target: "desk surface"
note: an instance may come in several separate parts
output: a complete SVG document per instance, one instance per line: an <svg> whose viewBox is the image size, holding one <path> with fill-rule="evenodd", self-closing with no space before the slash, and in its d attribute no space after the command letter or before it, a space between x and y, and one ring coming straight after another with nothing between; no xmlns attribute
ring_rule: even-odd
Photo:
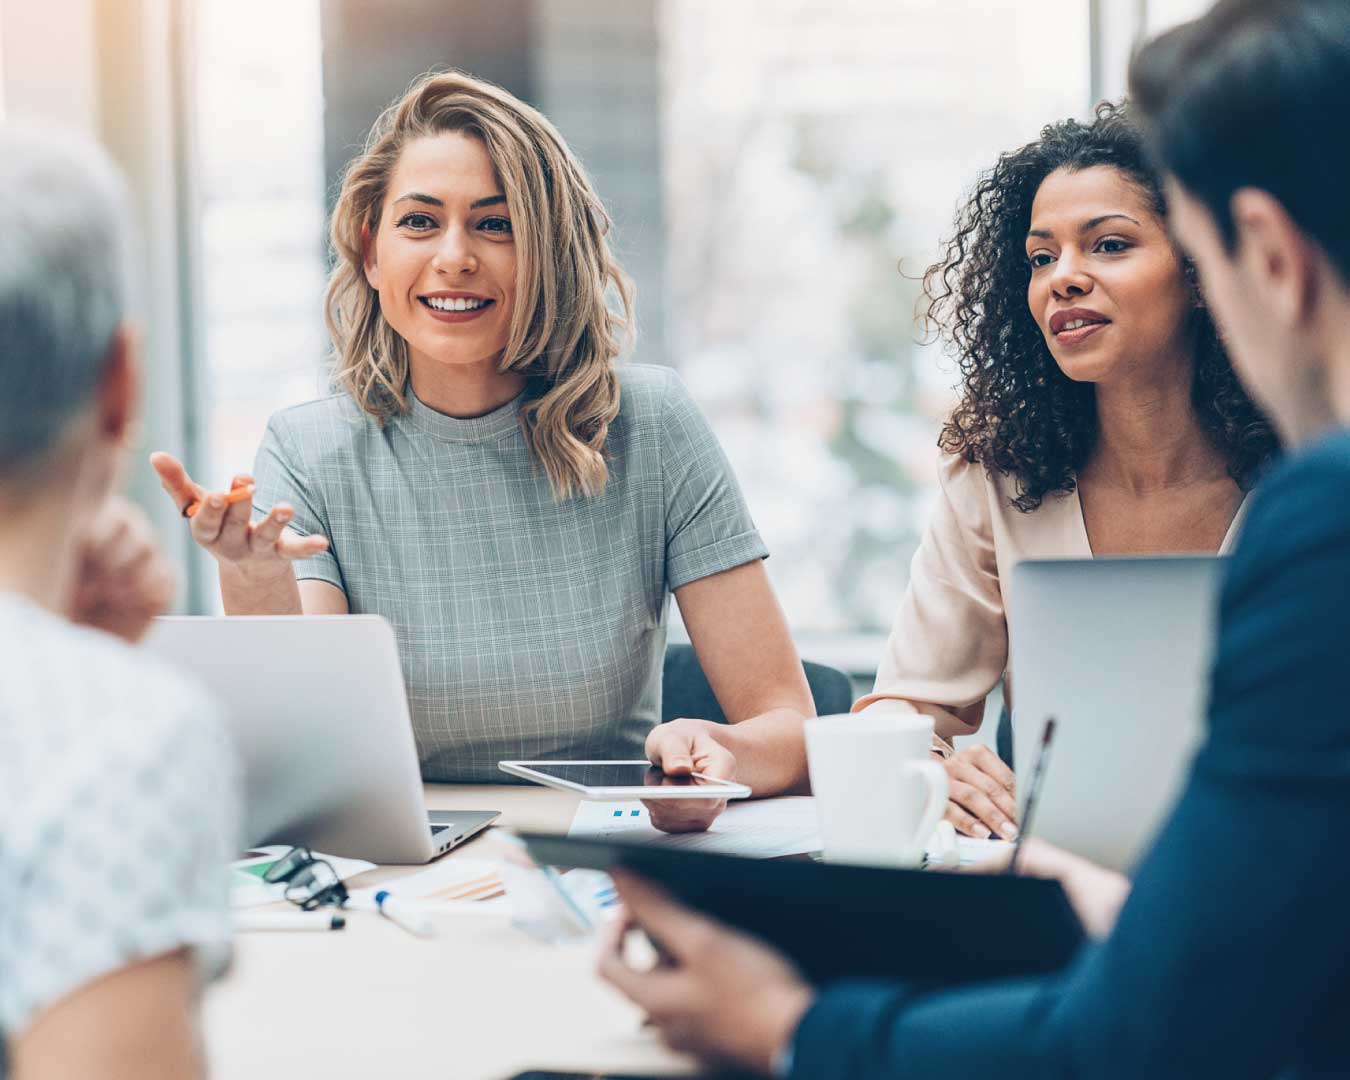
<svg viewBox="0 0 1350 1080"><path fill-rule="evenodd" d="M233 969L205 998L204 1023L210 1075L216 1080L249 1080L277 1076L481 1080L501 1080L527 1068L664 1075L690 1072L688 1061L665 1050L651 1033L640 1029L641 1014L595 977L593 945L543 945L510 926L506 916L470 913L437 916L438 937L417 940L374 913L355 911L344 931L332 933L245 933L237 936ZM426 785L428 808L502 810L500 825L563 832L570 823L577 797L543 787ZM445 857L490 855L496 841L490 831ZM409 871L382 867L353 879L358 886L374 884Z"/></svg>

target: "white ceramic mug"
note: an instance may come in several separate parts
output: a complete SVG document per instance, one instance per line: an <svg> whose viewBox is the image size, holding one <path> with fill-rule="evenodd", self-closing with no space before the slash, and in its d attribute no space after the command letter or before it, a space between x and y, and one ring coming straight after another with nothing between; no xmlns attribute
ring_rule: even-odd
<svg viewBox="0 0 1350 1080"><path fill-rule="evenodd" d="M805 734L811 785L819 816L825 859L834 862L901 867L915 867L922 861L927 841L944 813L948 797L947 771L931 755L933 719L920 715L889 715L885 716L835 715L807 720Z"/></svg>

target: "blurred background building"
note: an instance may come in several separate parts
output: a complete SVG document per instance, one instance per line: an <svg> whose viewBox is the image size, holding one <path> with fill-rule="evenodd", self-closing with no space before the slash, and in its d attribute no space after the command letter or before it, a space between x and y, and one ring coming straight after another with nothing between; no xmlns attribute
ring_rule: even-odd
<svg viewBox="0 0 1350 1080"><path fill-rule="evenodd" d="M500 83L546 112L586 163L615 220L615 243L639 290L637 361L677 367L723 440L773 555L768 566L803 651L866 676L900 595L933 495L936 430L953 396L954 368L914 320L923 269L936 257L962 194L1001 151L1032 139L1045 122L1088 114L1096 99L1120 96L1131 42L1208 6L1190 0L844 0L830 5L790 0L234 0L0 0L0 113L58 121L96 133L130 172L147 236L141 294L151 350L146 446L182 452L196 475L215 485L248 468L270 412L324 392L328 378L321 303L325 274L325 218L341 171L381 108L422 71L455 65ZM133 483L186 567L185 610L216 610L214 569L190 550L140 456Z"/></svg>

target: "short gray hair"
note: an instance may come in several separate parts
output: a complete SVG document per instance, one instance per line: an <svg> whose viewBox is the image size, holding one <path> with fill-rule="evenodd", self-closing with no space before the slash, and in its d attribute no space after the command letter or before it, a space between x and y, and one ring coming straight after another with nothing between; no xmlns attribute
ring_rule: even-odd
<svg viewBox="0 0 1350 1080"><path fill-rule="evenodd" d="M26 125L1 125L0 140L0 476L32 464L57 443L94 394L116 329L126 316L129 281L129 204L122 176L106 153L88 138Z"/></svg>

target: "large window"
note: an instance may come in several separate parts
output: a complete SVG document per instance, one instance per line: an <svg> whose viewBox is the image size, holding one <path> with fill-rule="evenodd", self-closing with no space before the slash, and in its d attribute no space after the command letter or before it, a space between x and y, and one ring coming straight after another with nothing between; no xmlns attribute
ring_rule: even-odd
<svg viewBox="0 0 1350 1080"><path fill-rule="evenodd" d="M669 0L663 7L669 355L709 414L740 476L774 557L767 564L796 631L880 631L889 625L933 497L937 423L952 402L953 371L912 319L923 270L934 258L961 194L1000 151L1031 139L1045 122L1086 112L1088 103L1088 5L1047 5L1037 0L854 0L845 6L778 0Z"/></svg>
<svg viewBox="0 0 1350 1080"><path fill-rule="evenodd" d="M205 350L197 365L203 414L203 482L225 484L232 473L250 471L268 417L278 408L317 397L325 386L322 362L326 347L321 308L324 279L323 129L318 1L233 0L230 4L198 3L196 25L198 83L196 144L201 176L201 278L205 289L200 314Z"/></svg>
<svg viewBox="0 0 1350 1080"><path fill-rule="evenodd" d="M1143 16L1141 31L1148 35L1153 35L1185 21L1201 17L1213 4L1213 0L1147 0Z"/></svg>

